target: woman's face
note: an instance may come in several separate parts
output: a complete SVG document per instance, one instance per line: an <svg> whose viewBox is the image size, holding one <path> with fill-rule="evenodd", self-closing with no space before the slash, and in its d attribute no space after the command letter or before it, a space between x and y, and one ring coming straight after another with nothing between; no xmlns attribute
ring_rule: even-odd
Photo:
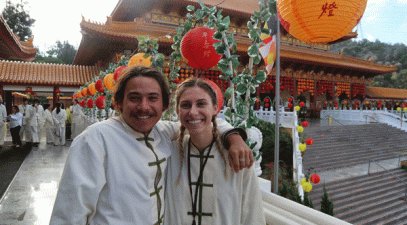
<svg viewBox="0 0 407 225"><path fill-rule="evenodd" d="M191 135L196 134L203 134L210 135L212 131L212 119L215 114L216 116L216 106L212 104L212 101L209 94L203 89L199 87L193 87L185 90L180 97L178 106L177 111L179 117L182 125L188 130Z"/></svg>
<svg viewBox="0 0 407 225"><path fill-rule="evenodd" d="M15 107L14 108L13 106L11 111L14 115L16 112L16 111Z"/></svg>

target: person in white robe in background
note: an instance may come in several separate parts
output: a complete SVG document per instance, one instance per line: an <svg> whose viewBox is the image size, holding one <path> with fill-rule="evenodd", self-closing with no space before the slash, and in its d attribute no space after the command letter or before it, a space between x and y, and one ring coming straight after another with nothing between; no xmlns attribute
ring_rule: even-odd
<svg viewBox="0 0 407 225"><path fill-rule="evenodd" d="M239 224L266 225L260 189L254 168L246 169L239 173L230 173L227 152L221 145L219 141L217 127L215 118L218 110L216 93L209 84L200 79L193 78L185 81L178 86L176 95L177 105L177 113L181 123L179 140L173 141L174 148L179 148L179 154L173 154L168 162L168 169L165 199L165 211L164 224L190 225L213 224L232 225Z"/></svg>
<svg viewBox="0 0 407 225"><path fill-rule="evenodd" d="M77 99L73 99L72 102L72 115L71 134L71 138L72 140L76 138L83 130L83 123L84 123L83 119L84 115Z"/></svg>
<svg viewBox="0 0 407 225"><path fill-rule="evenodd" d="M131 225L138 224L163 224L164 200L166 168L167 160L171 153L171 140L177 136L179 124L160 120L163 111L168 107L170 99L169 88L163 74L156 69L145 67L131 67L122 75L114 97L121 115L92 125L74 139L70 151L60 183L52 215L50 224L100 225L109 224ZM231 146L228 154L233 156L233 168L238 171L244 167L251 167L253 158L250 151L239 134L232 134L226 137ZM219 129L226 135L234 132L229 130L231 126L224 122ZM247 164L239 164L239 157L246 157Z"/></svg>
<svg viewBox="0 0 407 225"><path fill-rule="evenodd" d="M46 141L47 144L50 144L54 142L54 121L50 109L49 111L50 104L44 104L44 121L44 126Z"/></svg>
<svg viewBox="0 0 407 225"><path fill-rule="evenodd" d="M67 115L65 110L61 107L61 103L59 101L57 104L56 102L56 107L53 111L52 114L54 122L54 145L65 145L66 141L65 136L65 130Z"/></svg>
<svg viewBox="0 0 407 225"><path fill-rule="evenodd" d="M4 144L6 133L6 121L7 113L6 108L3 104L3 100L4 99L0 98L0 149Z"/></svg>
<svg viewBox="0 0 407 225"><path fill-rule="evenodd" d="M33 115L29 115L33 112L32 106L28 104L28 100L27 98L23 98L23 104L19 106L20 113L24 114L23 115L23 119L22 124L20 131L20 135L21 141L25 141L29 143L32 142L31 129L31 116Z"/></svg>
<svg viewBox="0 0 407 225"><path fill-rule="evenodd" d="M36 125L37 123L36 130L37 136L38 141L33 143L36 146L38 146L39 142L41 139L43 130L44 120L44 111L43 106L38 103L40 103L38 99L34 99L34 107L36 114L35 112Z"/></svg>

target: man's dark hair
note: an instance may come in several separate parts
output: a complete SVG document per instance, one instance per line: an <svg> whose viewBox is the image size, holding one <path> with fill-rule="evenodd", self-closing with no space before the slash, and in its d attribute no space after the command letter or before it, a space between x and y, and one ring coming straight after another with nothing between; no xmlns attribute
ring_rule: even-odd
<svg viewBox="0 0 407 225"><path fill-rule="evenodd" d="M167 109L169 105L170 99L170 92L168 84L164 75L160 71L155 68L149 67L134 66L126 69L122 76L119 78L117 87L116 91L114 95L114 100L116 105L123 102L126 85L132 78L139 77L147 77L155 79L158 83L160 87L162 92L163 104L163 110ZM119 109L120 112L123 109Z"/></svg>
<svg viewBox="0 0 407 225"><path fill-rule="evenodd" d="M34 99L33 103L34 102L35 103L39 103L39 100L38 99Z"/></svg>
<svg viewBox="0 0 407 225"><path fill-rule="evenodd" d="M28 101L28 99L27 98L23 98L23 102Z"/></svg>

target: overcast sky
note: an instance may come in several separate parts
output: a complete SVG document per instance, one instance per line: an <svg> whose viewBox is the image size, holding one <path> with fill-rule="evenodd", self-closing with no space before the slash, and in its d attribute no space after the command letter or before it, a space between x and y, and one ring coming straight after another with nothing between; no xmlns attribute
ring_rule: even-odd
<svg viewBox="0 0 407 225"><path fill-rule="evenodd" d="M118 0L43 0L26 0L28 3L28 9L32 18L37 19L33 28L34 40L34 45L40 47L40 51L44 51L58 40L62 41L67 40L71 44L78 47L81 41L80 24L83 15L86 20L101 22L105 22L107 16L109 16L118 2ZM356 28L360 39L366 38L372 41L378 40L382 42L393 44L400 43L407 45L407 0L368 0L368 5L360 25ZM4 8L6 0L0 0L0 9ZM13 3L21 0L12 0Z"/></svg>

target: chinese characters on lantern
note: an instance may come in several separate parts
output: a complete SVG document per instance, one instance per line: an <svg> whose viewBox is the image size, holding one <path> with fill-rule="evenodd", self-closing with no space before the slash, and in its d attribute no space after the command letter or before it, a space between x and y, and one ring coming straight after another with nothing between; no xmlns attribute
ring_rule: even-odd
<svg viewBox="0 0 407 225"><path fill-rule="evenodd" d="M338 9L337 4L336 6L336 2L334 2L330 4L326 3L322 6L322 12L320 16L319 15L318 19L322 17L325 13L328 13L328 17L333 16L335 15L333 13L334 9Z"/></svg>
<svg viewBox="0 0 407 225"><path fill-rule="evenodd" d="M208 43L207 38L208 35L207 32L203 32L202 37L205 38L205 42L203 48L205 49L204 52L204 57L210 57L211 51L208 49L212 46Z"/></svg>

